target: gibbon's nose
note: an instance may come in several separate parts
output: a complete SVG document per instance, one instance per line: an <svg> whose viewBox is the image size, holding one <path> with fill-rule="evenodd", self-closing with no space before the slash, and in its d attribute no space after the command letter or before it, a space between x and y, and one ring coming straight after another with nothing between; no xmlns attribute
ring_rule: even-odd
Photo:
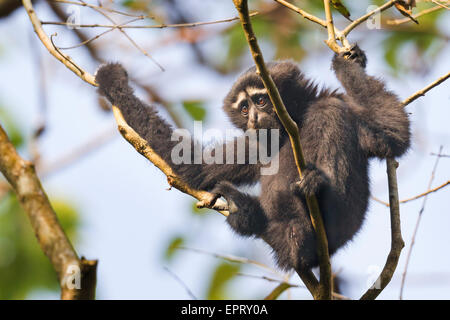
<svg viewBox="0 0 450 320"><path fill-rule="evenodd" d="M258 113L255 107L253 106L251 106L249 114L248 127L251 128L256 129L256 125L258 121Z"/></svg>

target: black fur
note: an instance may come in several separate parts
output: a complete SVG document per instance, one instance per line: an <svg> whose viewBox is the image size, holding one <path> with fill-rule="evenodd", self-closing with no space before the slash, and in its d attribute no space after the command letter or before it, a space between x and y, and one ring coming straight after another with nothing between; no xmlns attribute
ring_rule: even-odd
<svg viewBox="0 0 450 320"><path fill-rule="evenodd" d="M258 128L280 128L282 132L279 154L280 163L278 174L263 176L259 173L261 165L218 164L174 165L170 159L171 148L177 143L170 141L172 129L156 112L153 108L145 105L135 97L129 86L126 73L119 64L111 64L101 67L96 76L100 92L121 109L126 120L192 187L209 190L218 195L224 196L230 206L229 224L239 235L261 237L273 248L279 267L286 269L294 268L303 269L317 266L316 241L305 201L305 195L316 194L325 224L331 255L353 237L362 225L367 208L369 195L368 160L372 157L383 158L402 155L410 146L409 120L397 97L385 89L383 82L365 74L366 56L357 46L351 52L334 56L332 67L346 91L346 95L326 90L319 91L310 81L306 79L294 63L287 61L269 63L268 67L290 114L299 126L302 146L308 164L303 179L299 181L290 143L269 102L266 109L258 111ZM249 121L240 111L230 108L241 91L249 87L264 88L253 66L236 81L224 102L224 109L237 128L247 129ZM233 185L252 184L261 181L261 195L257 198L241 192Z"/></svg>

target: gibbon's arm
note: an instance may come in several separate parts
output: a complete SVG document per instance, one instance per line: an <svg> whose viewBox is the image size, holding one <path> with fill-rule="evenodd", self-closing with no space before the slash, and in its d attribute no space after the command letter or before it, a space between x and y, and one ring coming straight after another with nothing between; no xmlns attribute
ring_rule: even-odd
<svg viewBox="0 0 450 320"><path fill-rule="evenodd" d="M407 114L401 106L401 103L396 95L386 89L384 83L372 76L368 76L365 72L366 57L362 50L356 46L348 53L335 55L332 65L337 77L351 98L349 105L358 120L358 127L359 142L362 148L370 156L374 156L382 158L391 157L396 157L401 155L410 147L410 139L409 122ZM349 54L349 58L344 57Z"/></svg>
<svg viewBox="0 0 450 320"><path fill-rule="evenodd" d="M302 173L302 179L290 186L298 195L305 196L319 195L323 189L332 186L336 187L344 184L343 177L343 173L348 170L345 166L339 159L345 159L353 147L351 141L351 137L357 135L350 130L346 120L344 110L345 110L344 103L336 97L327 96L316 101L309 107L305 115L304 121L300 132L302 148L305 156L306 166Z"/></svg>
<svg viewBox="0 0 450 320"><path fill-rule="evenodd" d="M99 85L99 92L107 98L111 103L119 108L128 124L143 138L148 142L152 149L166 161L179 176L194 189L207 190L211 190L218 181L229 181L237 185L244 184L250 184L259 180L259 164L252 165L226 164L194 164L194 155L193 148L191 148L192 159L191 164L174 164L171 158L172 148L180 142L171 140L173 131L170 125L160 117L154 108L145 104L134 95L133 90L128 83L128 74L120 64L114 63L101 66L96 74L96 81ZM236 146L237 140L230 143ZM223 145L224 149L227 145Z"/></svg>

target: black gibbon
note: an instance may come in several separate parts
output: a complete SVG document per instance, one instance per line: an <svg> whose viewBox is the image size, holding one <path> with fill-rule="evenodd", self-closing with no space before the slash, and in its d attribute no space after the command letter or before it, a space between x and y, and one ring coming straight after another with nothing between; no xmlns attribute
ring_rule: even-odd
<svg viewBox="0 0 450 320"><path fill-rule="evenodd" d="M239 77L224 100L223 108L233 124L244 131L248 129L279 129L279 167L278 173L271 175L260 175L261 163L236 164L172 163L171 151L178 141L171 141L173 128L160 117L154 108L145 104L136 97L128 83L127 73L120 64L108 64L101 67L96 74L99 92L121 110L126 121L192 188L207 190L227 200L230 212L227 221L233 230L240 235L261 238L270 245L274 252L279 267L283 269L309 269L318 265L315 233L312 226L304 196L316 194L327 233L330 254L334 253L354 236L362 225L368 205L369 193L368 162L371 157L385 158L402 156L410 145L409 120L397 96L386 89L383 82L365 73L366 55L356 46L348 52L333 56L332 67L347 94L326 90L321 90L305 77L296 65L290 61L271 62L267 66L290 115L299 127L302 147L308 165L300 182L290 143L287 135L274 111L262 82L254 67L250 68ZM257 197L238 191L237 186L257 183L261 183L261 195ZM236 145L239 138L229 143Z"/></svg>

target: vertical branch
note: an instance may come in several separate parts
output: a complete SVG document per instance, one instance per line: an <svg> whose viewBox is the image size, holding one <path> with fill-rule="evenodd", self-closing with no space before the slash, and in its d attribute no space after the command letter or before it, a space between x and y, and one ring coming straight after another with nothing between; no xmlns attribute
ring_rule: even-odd
<svg viewBox="0 0 450 320"><path fill-rule="evenodd" d="M292 119L288 113L274 82L267 69L250 21L247 0L233 0L235 6L239 13L243 29L253 57L257 70L267 91L271 101L278 116L289 136L294 155L295 161L300 178L302 178L302 170L305 166L305 161L300 143L299 131L296 123ZM322 218L316 196L306 198L307 203L310 213L311 221L316 233L317 245L317 251L320 264L320 279L318 291L312 293L315 299L331 299L332 284L331 281L331 267L329 258L328 243Z"/></svg>
<svg viewBox="0 0 450 320"><path fill-rule="evenodd" d="M404 246L404 242L402 238L401 231L400 215L398 191L396 172L399 163L394 158L387 158L386 162L387 164L388 183L389 191L390 212L391 230L391 248L384 267L380 275L373 285L361 298L361 300L374 300L383 290L391 280L398 264L401 251Z"/></svg>
<svg viewBox="0 0 450 320"><path fill-rule="evenodd" d="M326 41L327 45L335 52L339 52L339 47L336 42L336 38L332 15L330 5L330 0L324 0L324 7L326 18L326 22L328 35L328 39Z"/></svg>
<svg viewBox="0 0 450 320"><path fill-rule="evenodd" d="M19 202L27 214L40 245L43 251L47 256L52 264L58 276L61 288L61 298L74 300L83 299L95 299L95 294L97 261L90 261L83 259L79 259L72 245L64 232L35 172L34 165L30 162L23 159L19 156L15 148L9 140L3 128L0 125L0 170L11 185L17 196Z"/></svg>

